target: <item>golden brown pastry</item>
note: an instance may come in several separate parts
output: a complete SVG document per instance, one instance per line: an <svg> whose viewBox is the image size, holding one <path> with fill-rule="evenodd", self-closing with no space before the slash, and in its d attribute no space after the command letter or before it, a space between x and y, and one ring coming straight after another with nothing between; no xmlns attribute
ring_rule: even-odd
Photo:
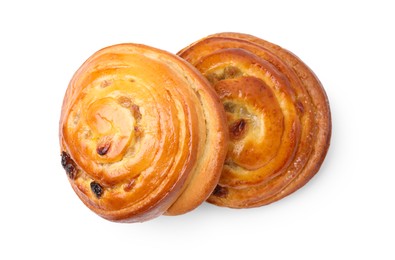
<svg viewBox="0 0 395 260"><path fill-rule="evenodd" d="M228 132L227 134L225 113L218 97L205 78L193 67L175 55L143 45L131 44L121 44L102 49L89 58L74 75L65 94L60 121L60 139L62 163L73 189L86 206L102 217L113 221L132 222L144 221L163 214L176 215L190 211L207 199L217 184L223 165L227 150Z"/></svg>
<svg viewBox="0 0 395 260"><path fill-rule="evenodd" d="M230 138L229 150L219 183L208 201L217 205L237 208L256 207L276 201L295 191L309 181L320 168L329 147L331 132L331 120L329 104L324 90L314 73L295 55L276 45L250 35L235 33L220 33L205 38L180 51L178 55L190 62L208 79L220 97L226 111Z"/></svg>

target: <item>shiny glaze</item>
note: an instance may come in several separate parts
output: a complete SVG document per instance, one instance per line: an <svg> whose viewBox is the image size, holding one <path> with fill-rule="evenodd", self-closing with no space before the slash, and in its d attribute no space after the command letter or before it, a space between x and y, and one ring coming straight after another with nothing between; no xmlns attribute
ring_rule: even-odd
<svg viewBox="0 0 395 260"><path fill-rule="evenodd" d="M122 44L105 48L94 54L84 63L71 80L64 99L60 123L60 141L62 151L66 151L74 161L79 173L70 183L77 194L88 207L101 216L110 220L134 222L147 220L162 214L173 207L173 214L182 214L194 208L204 201L214 189L220 174L226 152L227 137L224 112L215 93L201 75L175 55L146 46L134 44ZM177 206L178 200L188 201L185 205ZM194 180L205 179L199 182Z"/></svg>
<svg viewBox="0 0 395 260"><path fill-rule="evenodd" d="M240 208L261 206L281 199L304 185L319 170L329 147L331 132L331 121L329 105L325 92L313 72L297 57L279 46L250 35L235 33L219 33L200 40L182 50L178 54L198 68L205 75L219 95L227 113L228 124L232 133L232 125L240 119L246 120L248 127L242 138L231 138L229 149L224 169L219 184L227 188L226 197L222 191L220 197L214 193L208 201L221 206ZM226 67L231 68L232 73L226 73Z"/></svg>

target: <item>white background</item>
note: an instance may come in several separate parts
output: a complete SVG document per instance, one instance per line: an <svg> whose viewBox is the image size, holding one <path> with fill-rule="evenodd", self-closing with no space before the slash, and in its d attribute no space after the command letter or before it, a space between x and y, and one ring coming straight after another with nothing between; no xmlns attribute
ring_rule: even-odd
<svg viewBox="0 0 395 260"><path fill-rule="evenodd" d="M395 207L395 170L394 85L395 65L395 13L390 1L246 1L187 1L175 3L168 1L151 2L147 0L133 1L0 1L0 208L0 259L248 259L394 259ZM60 163L58 139L58 123L63 95L73 74L88 57L102 47L123 42L137 42L174 52L207 35L224 31L232 31L252 34L280 45L294 52L312 68L321 80L329 96L333 119L333 134L330 150L320 172L304 188L277 203L256 209L234 210L216 207L206 203L191 213L177 217L160 217L149 222L134 224L119 224L106 221L89 211L79 200L72 190Z"/></svg>

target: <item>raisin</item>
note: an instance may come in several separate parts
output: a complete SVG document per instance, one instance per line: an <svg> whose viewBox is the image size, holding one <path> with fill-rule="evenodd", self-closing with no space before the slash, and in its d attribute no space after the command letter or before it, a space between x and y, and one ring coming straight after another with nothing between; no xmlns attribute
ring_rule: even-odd
<svg viewBox="0 0 395 260"><path fill-rule="evenodd" d="M132 106L132 113L134 117L136 120L140 120L142 115L141 115L140 111L139 106L138 106L134 104Z"/></svg>
<svg viewBox="0 0 395 260"><path fill-rule="evenodd" d="M130 99L129 98L125 96L122 96L118 98L118 103L122 106L126 108L129 108L131 105L132 104Z"/></svg>
<svg viewBox="0 0 395 260"><path fill-rule="evenodd" d="M304 107L302 102L298 101L296 102L296 106L300 114L303 114L304 112Z"/></svg>
<svg viewBox="0 0 395 260"><path fill-rule="evenodd" d="M214 196L225 198L228 194L228 189L225 187L224 187L217 185L214 190L213 193Z"/></svg>
<svg viewBox="0 0 395 260"><path fill-rule="evenodd" d="M107 142L102 145L98 146L96 150L99 155L104 156L108 152L111 145L111 143L109 142Z"/></svg>
<svg viewBox="0 0 395 260"><path fill-rule="evenodd" d="M247 126L247 124L246 120L242 119L240 119L229 126L229 130L231 138L234 139L241 139L244 133Z"/></svg>
<svg viewBox="0 0 395 260"><path fill-rule="evenodd" d="M91 189L94 194L95 194L97 198L100 198L102 195L104 191L101 185L98 183L94 181L93 180L90 184Z"/></svg>
<svg viewBox="0 0 395 260"><path fill-rule="evenodd" d="M75 163L71 158L68 153L67 153L63 151L61 155L61 164L62 166L65 170L67 174L70 179L75 179L77 173L77 169Z"/></svg>
<svg viewBox="0 0 395 260"><path fill-rule="evenodd" d="M70 158L68 154L67 153L63 151L61 155L61 164L63 168L65 168L67 164L68 159Z"/></svg>
<svg viewBox="0 0 395 260"><path fill-rule="evenodd" d="M74 165L72 164L67 164L65 168L67 174L70 179L74 179L76 174L76 169Z"/></svg>

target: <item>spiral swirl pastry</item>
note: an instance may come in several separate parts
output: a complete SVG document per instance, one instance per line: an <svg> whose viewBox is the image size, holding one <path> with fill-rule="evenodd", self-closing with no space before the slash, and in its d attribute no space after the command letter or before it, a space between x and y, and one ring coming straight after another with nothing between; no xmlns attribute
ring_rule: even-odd
<svg viewBox="0 0 395 260"><path fill-rule="evenodd" d="M141 222L163 214L173 215L182 214L193 209L205 201L215 188L221 173L227 150L228 137L225 112L219 99L207 80L193 67L175 55L143 45L131 44L121 44L102 49L90 57L79 69L72 78L65 95L61 113L60 124L61 161L73 189L85 205L102 217L113 221L132 222Z"/></svg>
<svg viewBox="0 0 395 260"><path fill-rule="evenodd" d="M209 80L219 96L226 111L230 140L229 149L222 174L218 184L208 201L216 205L237 208L244 208L260 206L276 201L295 191L309 181L320 168L329 147L331 132L331 120L329 104L324 89L315 75L300 59L288 51L276 45L250 35L235 33L220 33L203 38L177 53L192 64Z"/></svg>

